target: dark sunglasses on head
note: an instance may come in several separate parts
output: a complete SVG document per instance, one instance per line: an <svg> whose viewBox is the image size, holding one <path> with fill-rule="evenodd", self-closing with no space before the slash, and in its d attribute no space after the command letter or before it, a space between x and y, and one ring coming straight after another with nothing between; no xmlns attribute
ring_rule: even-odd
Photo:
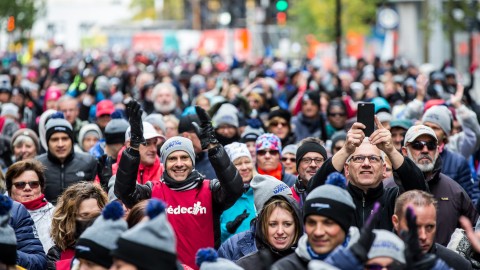
<svg viewBox="0 0 480 270"><path fill-rule="evenodd" d="M27 184L32 188L38 188L40 185L40 181L20 181L12 184L18 189L23 189L25 188Z"/></svg>
<svg viewBox="0 0 480 270"><path fill-rule="evenodd" d="M437 146L436 142L432 141L424 142L426 141L414 141L410 143L411 147L416 150L422 150L426 145L428 150L434 150L438 147Z"/></svg>
<svg viewBox="0 0 480 270"><path fill-rule="evenodd" d="M288 161L289 160L292 162L296 162L296 158L292 158L282 157L281 161L282 160L284 162Z"/></svg>
<svg viewBox="0 0 480 270"><path fill-rule="evenodd" d="M279 151L277 150L258 150L257 153L257 155L262 156L266 155L268 153L271 155L275 155L279 154Z"/></svg>

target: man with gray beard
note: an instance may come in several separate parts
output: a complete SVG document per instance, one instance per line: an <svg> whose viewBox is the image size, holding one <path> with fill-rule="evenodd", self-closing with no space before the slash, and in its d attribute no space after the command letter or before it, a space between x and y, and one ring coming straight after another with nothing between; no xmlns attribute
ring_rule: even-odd
<svg viewBox="0 0 480 270"><path fill-rule="evenodd" d="M459 217L463 215L467 217L475 224L478 218L478 214L473 204L468 195L458 183L446 175L441 173L442 161L439 157L438 141L435 132L430 127L423 125L417 125L409 128L405 136L404 146L402 148L402 154L409 157L418 167L423 172L431 193L438 202L438 210L437 221L438 227L436 233L436 242L444 246L448 244L451 236L455 229L460 227L458 223Z"/></svg>
<svg viewBox="0 0 480 270"><path fill-rule="evenodd" d="M159 83L155 85L152 91L151 97L153 102L155 112L165 115L173 114L178 118L180 118L182 112L178 105L178 98L175 87L170 83Z"/></svg>

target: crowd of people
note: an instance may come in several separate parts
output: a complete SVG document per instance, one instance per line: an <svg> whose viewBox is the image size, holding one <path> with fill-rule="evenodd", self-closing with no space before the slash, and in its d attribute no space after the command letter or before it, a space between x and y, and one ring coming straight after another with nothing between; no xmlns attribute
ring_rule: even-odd
<svg viewBox="0 0 480 270"><path fill-rule="evenodd" d="M478 179L480 170L480 107L473 96L475 65L469 69L470 85L462 86L461 75L448 63L435 69L427 65L419 67L397 60L386 61L358 59L355 66L327 70L316 60L288 60L265 58L253 63L234 60L228 63L219 55L200 56L193 52L187 55L92 51L71 52L58 47L48 52L37 52L29 62L21 62L18 55L4 54L0 71L0 269L7 269L388 269L480 269L480 192ZM364 123L357 121L357 107L362 101L374 104L374 132L366 137Z"/></svg>

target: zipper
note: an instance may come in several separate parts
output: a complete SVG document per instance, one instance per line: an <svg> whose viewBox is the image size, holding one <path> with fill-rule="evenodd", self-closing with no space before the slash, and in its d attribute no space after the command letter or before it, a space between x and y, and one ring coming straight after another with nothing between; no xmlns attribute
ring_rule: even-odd
<svg viewBox="0 0 480 270"><path fill-rule="evenodd" d="M65 188L64 177L64 164L61 164L61 182L62 192Z"/></svg>
<svg viewBox="0 0 480 270"><path fill-rule="evenodd" d="M365 197L366 196L362 195L362 228L365 222L365 211L364 213L365 207Z"/></svg>
<svg viewBox="0 0 480 270"><path fill-rule="evenodd" d="M144 172L142 169L140 172L140 183L143 184L144 184L143 178L143 174Z"/></svg>

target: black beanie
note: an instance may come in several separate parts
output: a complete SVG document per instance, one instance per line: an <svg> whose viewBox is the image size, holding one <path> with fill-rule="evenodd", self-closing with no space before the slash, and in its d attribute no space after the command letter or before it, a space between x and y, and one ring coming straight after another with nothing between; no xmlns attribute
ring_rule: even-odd
<svg viewBox="0 0 480 270"><path fill-rule="evenodd" d="M303 101L310 100L316 105L320 107L320 93L317 91L308 91L308 92L304 94L302 102Z"/></svg>
<svg viewBox="0 0 480 270"><path fill-rule="evenodd" d="M47 145L51 136L55 133L59 132L63 132L67 134L70 138L72 140L72 144L75 140L74 139L74 134L73 129L71 125L67 120L60 118L49 119L45 126L46 132L46 136Z"/></svg>
<svg viewBox="0 0 480 270"><path fill-rule="evenodd" d="M296 154L296 166L297 172L301 160L306 153L313 152L320 153L325 160L327 159L327 153L324 147L318 143L314 142L305 142L299 147L298 148Z"/></svg>
<svg viewBox="0 0 480 270"><path fill-rule="evenodd" d="M271 109L268 116L268 120L270 120L275 117L279 117L286 120L289 124L290 123L291 117L291 113L287 110L282 109L278 107L275 107Z"/></svg>

